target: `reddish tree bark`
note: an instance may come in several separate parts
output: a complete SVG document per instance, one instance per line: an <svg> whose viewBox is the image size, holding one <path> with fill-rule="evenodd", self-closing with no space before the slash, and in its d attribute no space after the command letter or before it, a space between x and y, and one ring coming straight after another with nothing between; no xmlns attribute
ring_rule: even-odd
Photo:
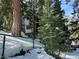
<svg viewBox="0 0 79 59"><path fill-rule="evenodd" d="M20 0L12 0L12 4L13 12L13 19L12 32L12 36L21 36L21 21L22 23L21 19L22 19L21 15L21 11Z"/></svg>

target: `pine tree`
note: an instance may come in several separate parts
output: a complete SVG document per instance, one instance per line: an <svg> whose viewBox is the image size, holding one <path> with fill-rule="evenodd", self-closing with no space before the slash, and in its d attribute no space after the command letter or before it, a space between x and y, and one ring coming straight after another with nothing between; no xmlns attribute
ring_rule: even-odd
<svg viewBox="0 0 79 59"><path fill-rule="evenodd" d="M66 33L67 31L66 32L67 28L65 28L62 17L63 17L62 12L60 6L60 1L59 0L55 0L54 3L54 4L55 5L51 6L52 2L51 4L51 0L44 0L43 11L43 13L41 17L39 31L39 35L41 39L41 42L45 45L45 49L49 54L53 55L54 51L59 51L57 52L63 51L67 51L68 49L68 47L65 43L65 36L68 34Z"/></svg>

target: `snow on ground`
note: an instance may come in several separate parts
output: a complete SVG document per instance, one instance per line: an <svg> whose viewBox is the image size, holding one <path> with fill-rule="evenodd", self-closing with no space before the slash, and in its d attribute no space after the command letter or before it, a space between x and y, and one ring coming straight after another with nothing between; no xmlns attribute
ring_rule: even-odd
<svg viewBox="0 0 79 59"><path fill-rule="evenodd" d="M8 33L2 30L0 30L0 34L6 34L11 35L11 33Z"/></svg>
<svg viewBox="0 0 79 59"><path fill-rule="evenodd" d="M10 58L7 59L11 59L55 59L55 58L47 54L44 50L45 49L41 49L37 48L38 49L34 49L29 52L31 53L27 53L23 56L21 56Z"/></svg>
<svg viewBox="0 0 79 59"><path fill-rule="evenodd" d="M76 51L70 52L66 52L64 56L64 59L79 59L79 47Z"/></svg>
<svg viewBox="0 0 79 59"><path fill-rule="evenodd" d="M21 48L22 49L25 51L29 49L32 49L33 45L33 40L32 39L27 37L28 36L23 35L25 34L23 32L22 35L24 38L20 37L12 37L6 36L5 50L5 57L9 57L15 55L15 54L20 52ZM27 53L23 56L20 56L12 58L7 58L10 59L54 59L54 58L50 56L42 49L34 49L30 51L31 53L32 54ZM63 57L63 59L79 59L79 49L77 49L77 50L73 52L69 52L63 53L62 52L61 57ZM2 49L3 41L3 37L4 36L0 35L0 57L1 59ZM43 47L43 46L40 42L39 44L39 39L35 39L35 45L34 43L35 47ZM7 33L3 31L0 31L0 34L6 34L11 35L11 33ZM41 51L41 53L39 54L36 52Z"/></svg>
<svg viewBox="0 0 79 59"><path fill-rule="evenodd" d="M65 52L60 54L60 56L64 59L79 59L79 48L77 48L77 50L70 52Z"/></svg>
<svg viewBox="0 0 79 59"><path fill-rule="evenodd" d="M38 49L34 49L29 52L31 53L27 53L24 55L15 57L9 58L6 59L55 59L55 58L47 54L44 50L45 49L41 49L37 48ZM72 52L68 52L64 53L62 57L64 58L62 59L79 59L79 49L75 50L77 51Z"/></svg>
<svg viewBox="0 0 79 59"><path fill-rule="evenodd" d="M32 49L33 45L33 40L31 38L27 38L26 36L26 38L18 37L12 37L6 36L5 49L5 57L13 56L14 55L17 53L19 53L22 48L24 51L25 51L29 49ZM0 35L0 59L1 57L2 51L3 39L3 35ZM36 48L39 47L43 47L43 46L40 42L39 44L39 40L37 39L35 39L35 43L34 44ZM6 34L11 35L11 33L7 33L3 31L0 31L0 34Z"/></svg>

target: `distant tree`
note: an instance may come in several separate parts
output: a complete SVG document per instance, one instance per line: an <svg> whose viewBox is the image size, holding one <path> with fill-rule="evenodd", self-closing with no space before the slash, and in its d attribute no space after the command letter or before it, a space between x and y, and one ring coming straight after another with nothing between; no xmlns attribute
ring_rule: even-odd
<svg viewBox="0 0 79 59"><path fill-rule="evenodd" d="M79 31L79 0L66 0L67 3L72 2L72 7L73 7L73 13L72 13L73 16L72 19L69 19L69 21L68 22L69 24L67 25L71 29L69 30L69 38L72 41L73 40L73 41L77 41L79 39L79 32L78 31ZM72 20L70 21L70 20ZM69 22L70 22L70 23Z"/></svg>

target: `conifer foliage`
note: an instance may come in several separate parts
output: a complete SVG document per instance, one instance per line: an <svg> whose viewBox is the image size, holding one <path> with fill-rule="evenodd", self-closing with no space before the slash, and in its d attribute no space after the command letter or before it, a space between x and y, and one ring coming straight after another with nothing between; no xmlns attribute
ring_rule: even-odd
<svg viewBox="0 0 79 59"><path fill-rule="evenodd" d="M40 24L39 31L39 35L41 39L41 42L45 45L45 49L49 54L53 55L54 51L59 51L57 52L63 51L67 51L69 49L67 43L66 45L65 40L67 33L67 28L65 26L62 18L63 16L62 17L63 12L61 10L60 4L61 4L59 0L54 0L54 2L53 2L50 0L44 0L43 11L43 15L42 13L41 19L39 23ZM55 3L54 4L54 5L51 4Z"/></svg>
<svg viewBox="0 0 79 59"><path fill-rule="evenodd" d="M11 28L12 21L12 17L11 4L11 0L0 0L0 26L3 26L5 29L10 30Z"/></svg>

